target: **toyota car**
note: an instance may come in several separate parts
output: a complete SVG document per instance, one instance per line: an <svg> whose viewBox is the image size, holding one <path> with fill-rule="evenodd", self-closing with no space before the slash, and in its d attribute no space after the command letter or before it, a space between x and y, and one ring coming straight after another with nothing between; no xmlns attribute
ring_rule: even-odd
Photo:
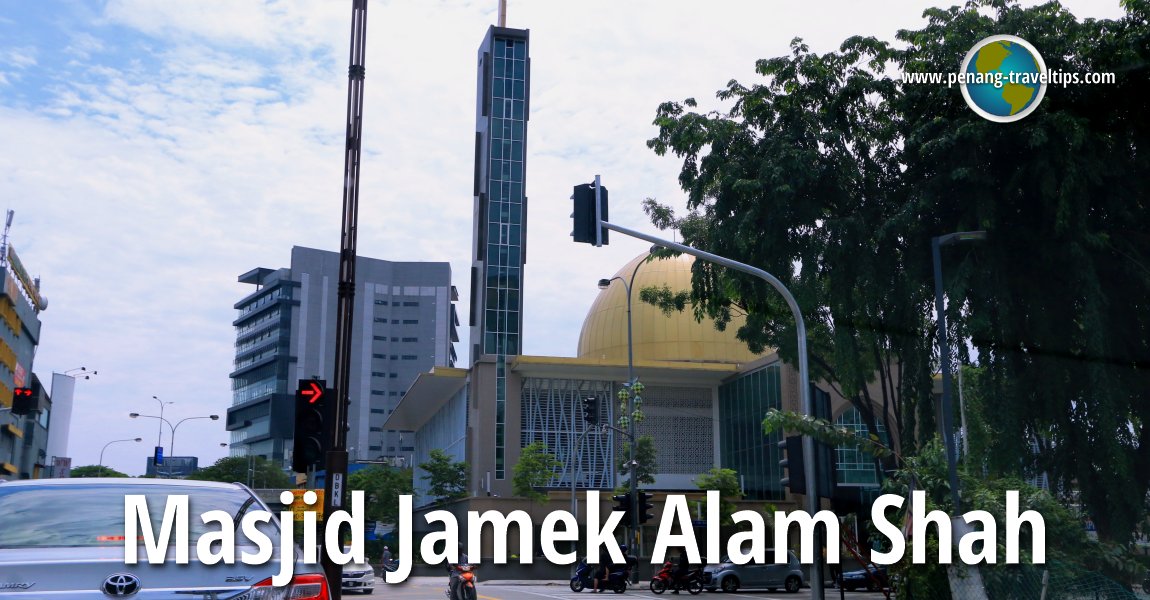
<svg viewBox="0 0 1150 600"><path fill-rule="evenodd" d="M108 478L81 478L0 482L0 600L30 600L36 598L163 600L218 600L328 600L329 592L320 565L305 565L293 547L294 576L288 586L272 587L272 577L280 572L278 517L257 527L274 545L271 561L251 566L239 560L241 551L256 555L258 546L235 527L236 562L208 565L198 562L196 543L202 533L220 531L217 524L204 525L199 515L213 510L225 512L237 525L250 510L272 511L244 485L180 480ZM154 536L158 536L168 495L188 496L189 564L175 564L174 531L164 564L149 564L142 539L137 547L137 564L124 564L125 495L145 495Z"/></svg>

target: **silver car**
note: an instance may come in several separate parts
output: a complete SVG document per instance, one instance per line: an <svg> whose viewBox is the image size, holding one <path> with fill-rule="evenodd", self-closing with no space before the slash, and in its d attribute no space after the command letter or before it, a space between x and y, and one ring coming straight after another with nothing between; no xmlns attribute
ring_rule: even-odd
<svg viewBox="0 0 1150 600"><path fill-rule="evenodd" d="M37 598L158 600L163 599L205 600L235 600L327 599L330 595L319 565L305 565L293 547L294 577L289 585L277 588L271 586L272 577L279 572L279 524L276 518L257 527L275 544L271 560L261 565L215 563L208 566L197 561L196 543L202 533L219 529L218 525L204 526L199 515L210 510L223 510L237 522L249 511L270 509L244 485L178 480L107 478L29 480L0 483L0 600ZM138 547L138 564L124 564L125 495L145 495L153 531L157 535L168 495L188 495L189 565L175 564L173 547L169 546L164 564L148 564L143 544ZM256 547L237 526L235 551L256 554Z"/></svg>
<svg viewBox="0 0 1150 600"><path fill-rule="evenodd" d="M710 592L719 589L725 592L734 592L742 588L765 588L772 592L779 588L783 588L788 592L797 593L806 583L800 562L793 552L788 551L788 562L784 564L748 562L742 565L735 565L726 555L718 565L708 565L704 571L704 585ZM773 558L774 553L773 549L768 549L765 556L769 559Z"/></svg>

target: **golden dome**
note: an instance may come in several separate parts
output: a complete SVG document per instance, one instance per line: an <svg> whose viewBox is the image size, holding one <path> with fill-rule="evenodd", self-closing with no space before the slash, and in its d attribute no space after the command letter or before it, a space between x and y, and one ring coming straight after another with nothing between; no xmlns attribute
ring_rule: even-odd
<svg viewBox="0 0 1150 600"><path fill-rule="evenodd" d="M745 322L745 317L734 316L723 332L716 329L712 319L696 322L691 309L666 315L658 308L639 300L639 293L643 288L668 286L673 292L689 290L694 257L686 255L665 259L658 259L639 265L649 254L645 252L617 271L616 276L628 280L635 271L632 287L632 335L635 361L676 361L742 363L750 362L759 356L750 352L745 343L738 340L735 333ZM627 358L627 306L626 287L618 280L612 280L611 285L597 296L583 324L578 346L578 357L583 358L625 362Z"/></svg>

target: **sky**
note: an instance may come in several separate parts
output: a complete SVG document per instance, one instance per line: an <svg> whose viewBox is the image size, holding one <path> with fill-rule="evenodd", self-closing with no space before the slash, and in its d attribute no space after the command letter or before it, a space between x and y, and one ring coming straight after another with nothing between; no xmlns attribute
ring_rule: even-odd
<svg viewBox="0 0 1150 600"><path fill-rule="evenodd" d="M287 268L292 245L339 250L351 8L350 0L0 0L0 208L16 211L9 239L48 300L33 369L47 385L53 373L84 367L99 374L77 383L68 451L75 466L95 464L107 441L143 437L144 442L109 445L104 464L129 474L142 474L161 422L127 417L129 412L163 415L170 420L226 413L231 397L235 303L253 290L236 278L255 267ZM924 8L956 2L915 0L786 2L761 0L583 0L509 0L507 25L531 30L531 111L527 137L528 259L524 276L524 354L572 356L599 278L608 277L650 244L612 233L610 246L599 248L571 242L570 188L599 174L611 192L611 222L657 235L639 205L648 196L683 210L678 159L658 156L646 146L659 103L695 97L703 110L724 108L713 96L732 79L755 84L754 60L787 54L791 39L799 36L816 52L834 51L845 38L860 34L891 40L898 29L922 27ZM397 261L450 261L461 315L468 315L477 48L496 16L498 0L369 0L358 248L361 256ZM222 420L191 420L178 428L175 451L208 465L228 453ZM1119 0L1067 0L1062 3L1080 18L1118 18ZM465 361L469 347L465 322L456 350Z"/></svg>

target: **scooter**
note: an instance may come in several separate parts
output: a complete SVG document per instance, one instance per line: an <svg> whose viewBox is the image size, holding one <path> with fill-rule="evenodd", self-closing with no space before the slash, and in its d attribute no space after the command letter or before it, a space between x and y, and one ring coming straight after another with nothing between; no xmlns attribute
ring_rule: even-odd
<svg viewBox="0 0 1150 600"><path fill-rule="evenodd" d="M684 589L693 595L699 594L703 589L703 571L701 567L689 571L677 580L674 580L674 567L671 562L665 562L661 569L652 579L650 583L650 590L656 594L661 594L668 589Z"/></svg>
<svg viewBox="0 0 1150 600"><path fill-rule="evenodd" d="M456 594L452 596L451 581L449 578L448 587L445 594L449 600L477 600L478 597L476 587L477 579L474 566L469 564L459 564L454 567L459 581L456 587Z"/></svg>
<svg viewBox="0 0 1150 600"><path fill-rule="evenodd" d="M594 577L598 573L600 565L591 565L583 558L579 564L574 575L570 580L570 587L572 591L577 592L594 588ZM625 593L631 571L625 567L613 567L608 576L608 580L603 589L610 590L618 594Z"/></svg>

